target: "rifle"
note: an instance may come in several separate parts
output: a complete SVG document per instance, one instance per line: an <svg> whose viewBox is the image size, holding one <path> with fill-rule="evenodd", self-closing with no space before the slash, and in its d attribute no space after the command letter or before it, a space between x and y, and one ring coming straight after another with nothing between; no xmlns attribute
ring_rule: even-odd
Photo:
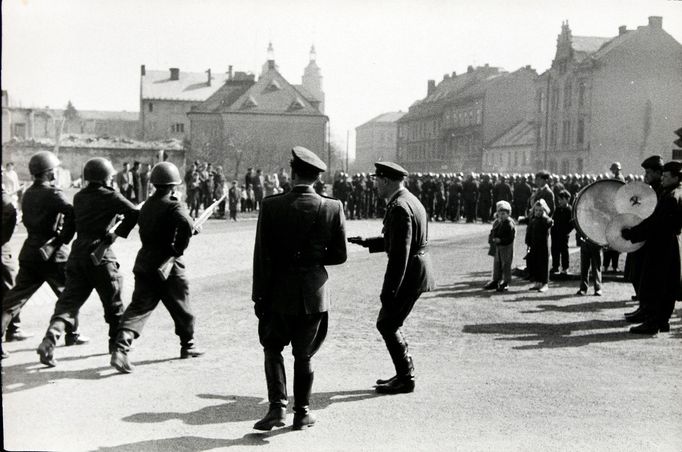
<svg viewBox="0 0 682 452"><path fill-rule="evenodd" d="M218 200L205 209L205 211L195 220L192 228L193 234L197 234L202 226L210 217L215 209L227 196L227 194L223 194ZM167 280L172 270L176 257L171 256L162 263L156 271L162 280Z"/></svg>
<svg viewBox="0 0 682 452"><path fill-rule="evenodd" d="M113 233L123 221L121 217L119 220L119 215L115 215L112 219L107 227L107 232L103 238L99 242L97 246L94 251L90 253L90 258L94 266L100 265L105 253L109 247L113 244L113 241L109 242L107 239L108 234Z"/></svg>
<svg viewBox="0 0 682 452"><path fill-rule="evenodd" d="M48 261L52 256L58 247L59 246L55 245L56 237L51 237L45 244L39 248L39 253L44 261ZM64 215L61 213L57 214L53 228L53 232L57 234L59 233L61 228Z"/></svg>

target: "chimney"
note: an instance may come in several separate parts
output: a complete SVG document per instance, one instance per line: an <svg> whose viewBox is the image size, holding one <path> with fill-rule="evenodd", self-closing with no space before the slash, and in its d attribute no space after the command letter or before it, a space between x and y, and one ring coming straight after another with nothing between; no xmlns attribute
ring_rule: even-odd
<svg viewBox="0 0 682 452"><path fill-rule="evenodd" d="M228 67L228 80L230 80L231 82L233 75L233 67L234 66L230 65Z"/></svg>
<svg viewBox="0 0 682 452"><path fill-rule="evenodd" d="M456 75L456 71L454 71L451 73L451 77L454 78L455 78L457 74Z"/></svg>
<svg viewBox="0 0 682 452"><path fill-rule="evenodd" d="M207 73L207 85L210 86L211 86L211 70L210 68L206 71Z"/></svg>
<svg viewBox="0 0 682 452"><path fill-rule="evenodd" d="M427 96L433 94L433 91L434 93L436 88L435 81L435 80L428 80L427 83Z"/></svg>
<svg viewBox="0 0 682 452"><path fill-rule="evenodd" d="M175 81L179 80L179 68L170 68L170 80Z"/></svg>
<svg viewBox="0 0 682 452"><path fill-rule="evenodd" d="M473 65L472 67L470 64L467 68L467 73L473 73L474 71Z"/></svg>
<svg viewBox="0 0 682 452"><path fill-rule="evenodd" d="M141 76L145 76L146 74L146 69L144 64L142 65L141 66Z"/></svg>
<svg viewBox="0 0 682 452"><path fill-rule="evenodd" d="M649 16L648 19L648 24L650 28L655 29L662 29L662 19L664 19L660 16Z"/></svg>
<svg viewBox="0 0 682 452"><path fill-rule="evenodd" d="M625 34L627 31L627 26L623 25L618 27L619 36Z"/></svg>
<svg viewBox="0 0 682 452"><path fill-rule="evenodd" d="M450 78L449 74L445 73L447 74L444 74L443 79L444 81L449 79Z"/></svg>

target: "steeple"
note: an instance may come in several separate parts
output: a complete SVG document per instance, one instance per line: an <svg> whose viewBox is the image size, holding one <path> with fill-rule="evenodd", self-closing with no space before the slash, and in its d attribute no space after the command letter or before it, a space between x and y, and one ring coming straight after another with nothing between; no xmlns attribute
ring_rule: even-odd
<svg viewBox="0 0 682 452"><path fill-rule="evenodd" d="M316 62L316 52L314 44L312 44L309 53L309 62L305 69L302 78L302 86L319 101L319 106L318 108L323 114L324 110L324 96L321 71Z"/></svg>
<svg viewBox="0 0 682 452"><path fill-rule="evenodd" d="M279 70L279 67L276 65L275 60L274 48L271 40L268 45L267 52L267 59L262 68L261 76L267 72L271 69Z"/></svg>

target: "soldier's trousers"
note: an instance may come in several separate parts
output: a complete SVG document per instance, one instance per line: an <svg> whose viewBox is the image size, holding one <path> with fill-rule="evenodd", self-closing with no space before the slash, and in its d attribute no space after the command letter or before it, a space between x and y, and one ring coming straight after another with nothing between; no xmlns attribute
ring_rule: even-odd
<svg viewBox="0 0 682 452"><path fill-rule="evenodd" d="M303 408L309 405L313 379L311 360L323 343L326 337L328 326L328 312L323 313L294 315L271 312L259 320L258 330L260 342L264 349L264 363L268 394L268 399L271 406L287 406L286 376L281 352L285 346L291 343L294 360L294 402L295 408Z"/></svg>
<svg viewBox="0 0 682 452"><path fill-rule="evenodd" d="M595 291L601 290L602 284L602 273L601 269L602 261L601 251L599 247L586 241L582 242L580 255L581 267L581 275L580 290L586 292L589 287L589 278L591 273Z"/></svg>
<svg viewBox="0 0 682 452"><path fill-rule="evenodd" d="M420 294L416 294L408 296L400 296L388 302L382 302L382 306L378 315L376 326L384 341L396 371L396 375L403 377L412 376L414 371L411 356L409 355L408 344L403 335L400 329L413 308Z"/></svg>
<svg viewBox="0 0 682 452"><path fill-rule="evenodd" d="M466 217L466 222L469 223L475 222L476 216L476 201L464 201L464 209Z"/></svg>
<svg viewBox="0 0 682 452"><path fill-rule="evenodd" d="M603 263L605 271L610 265L615 271L618 268L620 253L617 251L611 249L603 250Z"/></svg>
<svg viewBox="0 0 682 452"><path fill-rule="evenodd" d="M50 261L46 262L40 261L20 261L19 270L14 287L4 296L2 302L3 306L2 315L2 329L1 334L5 333L12 319L18 315L23 307L37 290L46 282L50 287L56 296L60 296L64 290L66 278L65 271L66 263L58 263ZM78 327L78 321L75 317L72 328L68 327L67 331L77 331Z"/></svg>
<svg viewBox="0 0 682 452"><path fill-rule="evenodd" d="M479 200L479 215L482 221L486 222L490 221L491 215L491 201L487 200Z"/></svg>
<svg viewBox="0 0 682 452"><path fill-rule="evenodd" d="M55 310L50 322L50 326L46 337L55 342L66 329L71 329L75 325L79 311L94 289L99 295L104 311L104 318L109 327L109 335L110 341L114 340L123 309L121 293L123 279L119 271L119 263L107 260L100 265L93 265L89 258L82 259L69 259L66 268L66 286L56 303Z"/></svg>
<svg viewBox="0 0 682 452"><path fill-rule="evenodd" d="M17 271L18 271L16 262L9 253L2 253L2 282L0 286L1 293L0 298L4 300L5 295L13 288L15 284ZM11 319L7 327L7 333L12 334L20 328L20 317L18 313L16 316Z"/></svg>
<svg viewBox="0 0 682 452"><path fill-rule="evenodd" d="M164 281L155 273L135 272L135 286L131 303L127 306L119 324L119 332L126 330L134 333L135 338L139 337L146 322L160 301L162 302L170 314L175 326L175 334L179 337L182 346L186 346L192 343L194 336L194 326L195 318L191 309L189 299L189 286L184 274L171 273L168 279ZM115 345L124 352L128 351L130 344L126 341L120 341L121 334Z"/></svg>

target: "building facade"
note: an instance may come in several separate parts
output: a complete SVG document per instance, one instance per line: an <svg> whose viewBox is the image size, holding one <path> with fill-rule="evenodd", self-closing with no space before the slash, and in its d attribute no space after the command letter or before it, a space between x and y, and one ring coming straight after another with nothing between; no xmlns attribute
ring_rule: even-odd
<svg viewBox="0 0 682 452"><path fill-rule="evenodd" d="M355 158L354 162L351 166L354 172L364 172L373 170L373 166L374 162L383 160L392 161L397 161L397 134L398 130L397 121L406 114L401 111L397 112L393 112L383 113L356 128L355 145Z"/></svg>
<svg viewBox="0 0 682 452"><path fill-rule="evenodd" d="M428 80L426 97L414 103L398 122L398 161L411 171L430 172L480 171L483 165L483 152L486 146L515 124L532 115L534 107L533 98L536 72L528 66L511 73L486 65L478 68L469 67L466 73L458 75L454 72L450 75L446 74L438 85L434 80Z"/></svg>
<svg viewBox="0 0 682 452"><path fill-rule="evenodd" d="M630 31L624 26L619 27L617 36L604 38L596 37L573 36L568 23L564 23L558 36L555 57L550 68L539 77L536 84L535 113L537 144L534 167L564 174L571 172L607 173L612 162L620 161L626 174L640 172L640 162L650 155L659 154L666 160L672 158L671 135L682 122L682 46L663 30L661 17L651 16L646 25Z"/></svg>
<svg viewBox="0 0 682 452"><path fill-rule="evenodd" d="M260 168L266 173L275 173L279 168L288 166L291 156L291 148L298 145L308 148L319 155L324 161L328 161L328 118L318 109L320 104L317 98L311 99L296 86L289 83L278 71L274 60L268 60L266 69L256 82L251 78L228 80L223 86L204 102L192 109L188 114L190 125L189 158L210 161L223 166L226 175L236 177L248 167Z"/></svg>
<svg viewBox="0 0 682 452"><path fill-rule="evenodd" d="M534 159L536 151L536 128L534 122L530 120L522 120L503 133L502 135L490 143L484 150L482 171L489 173L529 173L534 171L535 167L535 163Z"/></svg>

